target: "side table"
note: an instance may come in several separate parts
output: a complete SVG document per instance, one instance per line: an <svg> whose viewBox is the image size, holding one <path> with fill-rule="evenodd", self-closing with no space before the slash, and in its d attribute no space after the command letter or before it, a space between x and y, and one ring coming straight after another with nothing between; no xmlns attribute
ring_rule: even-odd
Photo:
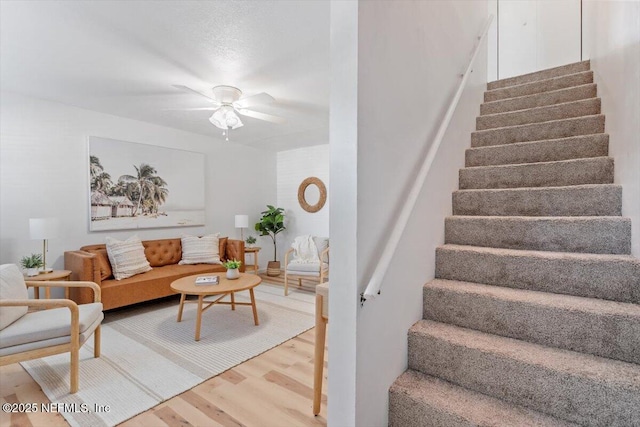
<svg viewBox="0 0 640 427"><path fill-rule="evenodd" d="M245 267L252 267L252 270L254 274L258 274L258 253L261 249L261 247L245 247L245 255L250 252L253 256L253 264L252 266L248 265L245 260ZM246 273L250 271L245 269Z"/></svg>
<svg viewBox="0 0 640 427"><path fill-rule="evenodd" d="M72 271L66 270L54 270L47 273L43 273L36 276L25 276L25 281L37 282L40 281L48 281L65 280L69 282ZM34 298L39 300L39 287L35 286L34 289ZM50 299L50 288L46 287L44 290L46 299ZM65 298L69 300L69 288L65 288Z"/></svg>

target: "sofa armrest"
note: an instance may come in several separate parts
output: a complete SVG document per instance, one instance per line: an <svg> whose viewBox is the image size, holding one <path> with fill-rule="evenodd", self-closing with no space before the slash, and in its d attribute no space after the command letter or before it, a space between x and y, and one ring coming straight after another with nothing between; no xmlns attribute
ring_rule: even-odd
<svg viewBox="0 0 640 427"><path fill-rule="evenodd" d="M242 240L236 240L228 239L227 243L225 259L230 260L238 260L243 262L239 270L241 272L246 272L245 259L245 242Z"/></svg>
<svg viewBox="0 0 640 427"><path fill-rule="evenodd" d="M65 269L72 271L71 280L78 281L89 281L94 282L100 285L101 281L101 277L96 255L85 251L78 250L76 251L66 251L64 254L64 261Z"/></svg>
<svg viewBox="0 0 640 427"><path fill-rule="evenodd" d="M72 272L70 279L74 281L94 282L101 287L101 277L100 270L96 255L85 251L78 250L76 251L66 251L64 254L65 269ZM86 288L72 288L70 291L70 298L78 304L85 304L94 302L94 294L92 289Z"/></svg>

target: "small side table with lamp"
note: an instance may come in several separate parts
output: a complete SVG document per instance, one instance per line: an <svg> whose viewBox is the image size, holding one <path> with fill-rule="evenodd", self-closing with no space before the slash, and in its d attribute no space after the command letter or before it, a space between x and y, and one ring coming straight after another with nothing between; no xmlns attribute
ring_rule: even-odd
<svg viewBox="0 0 640 427"><path fill-rule="evenodd" d="M258 274L258 253L261 249L261 247L253 246L248 246L250 247L245 247L245 255L249 253L253 255L253 265L250 265L245 262L246 271L247 273L251 271L253 271L254 274Z"/></svg>
<svg viewBox="0 0 640 427"><path fill-rule="evenodd" d="M69 281L72 271L66 270L53 270L49 272L43 273L36 276L26 277L25 278L26 281L36 282L57 281ZM39 300L40 296L39 291L40 287L34 285L34 298ZM50 300L50 287L45 287L45 298ZM64 288L65 296L65 300L70 298L69 292L69 288Z"/></svg>

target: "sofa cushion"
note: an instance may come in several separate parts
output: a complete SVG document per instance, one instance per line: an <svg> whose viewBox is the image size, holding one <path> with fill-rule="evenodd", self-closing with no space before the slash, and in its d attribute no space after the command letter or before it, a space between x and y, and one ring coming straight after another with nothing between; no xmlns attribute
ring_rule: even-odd
<svg viewBox="0 0 640 427"><path fill-rule="evenodd" d="M105 280L113 278L113 273L106 249L93 249L91 250L85 251L96 255L96 259L100 272L101 280Z"/></svg>
<svg viewBox="0 0 640 427"><path fill-rule="evenodd" d="M179 278L191 275L218 273L223 274L226 270L221 264L205 264L179 265L175 264L156 268L148 272L118 281L113 279L102 282L101 286L102 294L101 298L104 305L104 309L107 310L140 302L165 297L176 293L170 289L170 284Z"/></svg>
<svg viewBox="0 0 640 427"><path fill-rule="evenodd" d="M28 299L28 293L23 275L15 264L5 264L0 266L0 299ZM24 316L28 310L28 306L20 306L16 307L0 307L0 331Z"/></svg>
<svg viewBox="0 0 640 427"><path fill-rule="evenodd" d="M124 241L122 241L109 237L106 238L107 251L115 279L119 280L151 270L149 263L145 257L144 248L138 236L134 235Z"/></svg>
<svg viewBox="0 0 640 427"><path fill-rule="evenodd" d="M152 268L168 265L176 264L181 260L182 252L181 239L177 238L172 239L167 239L143 241L143 245L145 248L145 255Z"/></svg>
<svg viewBox="0 0 640 427"><path fill-rule="evenodd" d="M68 336L70 335L71 315L70 310L65 307L46 310L40 310L29 313L11 325L11 326L0 331L0 348L9 347L39 341ZM97 321L104 319L102 303L92 303L79 305L79 328L81 333L85 331Z"/></svg>
<svg viewBox="0 0 640 427"><path fill-rule="evenodd" d="M182 258L179 263L180 265L189 264L221 264L219 249L219 233L199 237L195 236L185 235L181 238L182 248Z"/></svg>

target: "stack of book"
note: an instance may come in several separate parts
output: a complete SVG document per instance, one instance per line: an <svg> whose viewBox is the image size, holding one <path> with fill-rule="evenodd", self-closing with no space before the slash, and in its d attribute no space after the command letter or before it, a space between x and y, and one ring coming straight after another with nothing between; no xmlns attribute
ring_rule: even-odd
<svg viewBox="0 0 640 427"><path fill-rule="evenodd" d="M196 278L195 283L197 285L215 285L219 284L219 278L216 274L212 276L200 276Z"/></svg>

